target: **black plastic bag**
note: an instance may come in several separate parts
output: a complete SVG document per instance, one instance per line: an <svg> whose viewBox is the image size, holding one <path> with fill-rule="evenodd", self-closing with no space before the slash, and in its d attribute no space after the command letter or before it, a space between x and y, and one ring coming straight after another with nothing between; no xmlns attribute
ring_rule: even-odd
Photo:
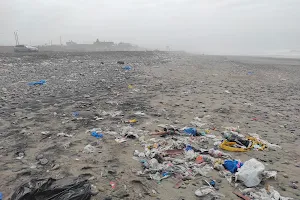
<svg viewBox="0 0 300 200"><path fill-rule="evenodd" d="M31 181L24 184L17 188L13 195L12 194L11 200L89 200L91 196L91 186L89 182L80 178L66 178L58 180L50 178L48 179L32 179Z"/></svg>

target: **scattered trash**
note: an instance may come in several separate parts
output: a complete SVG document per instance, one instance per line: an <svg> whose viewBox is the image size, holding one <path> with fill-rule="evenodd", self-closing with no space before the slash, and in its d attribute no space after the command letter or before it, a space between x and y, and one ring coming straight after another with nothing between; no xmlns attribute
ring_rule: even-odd
<svg viewBox="0 0 300 200"><path fill-rule="evenodd" d="M237 191L233 191L233 195L234 194L241 198L241 199L248 200L252 200L250 198Z"/></svg>
<svg viewBox="0 0 300 200"><path fill-rule="evenodd" d="M117 64L125 64L125 62L123 61L117 61Z"/></svg>
<svg viewBox="0 0 300 200"><path fill-rule="evenodd" d="M272 178L276 179L277 175L277 171L265 171L261 174L263 175L265 179L268 179Z"/></svg>
<svg viewBox="0 0 300 200"><path fill-rule="evenodd" d="M42 131L41 134L44 135L49 135L50 132L48 131Z"/></svg>
<svg viewBox="0 0 300 200"><path fill-rule="evenodd" d="M298 184L297 186L298 181L291 181L289 184L290 187L294 189L298 189Z"/></svg>
<svg viewBox="0 0 300 200"><path fill-rule="evenodd" d="M117 138L114 140L118 143L122 143L126 142L126 139L124 138Z"/></svg>
<svg viewBox="0 0 300 200"><path fill-rule="evenodd" d="M97 133L97 131L92 131L91 134L92 136L98 139L103 138L103 134L102 133L98 134L100 133Z"/></svg>
<svg viewBox="0 0 300 200"><path fill-rule="evenodd" d="M29 86L42 85L46 84L46 81L44 80L39 80L41 81L32 82L28 83Z"/></svg>
<svg viewBox="0 0 300 200"><path fill-rule="evenodd" d="M17 152L16 155L17 155L16 159L20 160L24 158L25 154L24 152Z"/></svg>
<svg viewBox="0 0 300 200"><path fill-rule="evenodd" d="M250 192L250 195L251 199L255 199L272 200L292 200L293 198L286 197L282 197L279 192L275 190L272 186L268 186L267 189L265 188L260 189L258 192Z"/></svg>
<svg viewBox="0 0 300 200"><path fill-rule="evenodd" d="M128 89L132 89L133 87L130 83L128 86Z"/></svg>
<svg viewBox="0 0 300 200"><path fill-rule="evenodd" d="M123 69L127 71L131 70L131 66L124 66Z"/></svg>
<svg viewBox="0 0 300 200"><path fill-rule="evenodd" d="M199 189L195 191L195 195L198 197L204 197L210 195L214 198L218 199L219 198L223 198L226 196L220 193L216 192L214 188L206 186L204 186Z"/></svg>
<svg viewBox="0 0 300 200"><path fill-rule="evenodd" d="M85 146L83 150L83 153L94 153L96 149L94 149L96 148L91 145L89 144Z"/></svg>
<svg viewBox="0 0 300 200"><path fill-rule="evenodd" d="M246 74L251 75L255 74L253 73L255 72L249 72Z"/></svg>
<svg viewBox="0 0 300 200"><path fill-rule="evenodd" d="M91 186L89 182L85 180L78 178L65 178L57 180L50 178L48 179L33 179L17 188L11 197L11 200L31 200L35 199L52 200L89 200L91 196Z"/></svg>
<svg viewBox="0 0 300 200"><path fill-rule="evenodd" d="M202 123L200 118L196 117L195 119L194 117L194 120L190 122L191 125L196 127L201 128L201 127L206 125L206 123Z"/></svg>
<svg viewBox="0 0 300 200"><path fill-rule="evenodd" d="M63 144L64 149L68 149L69 148L71 143L69 142L67 142Z"/></svg>
<svg viewBox="0 0 300 200"><path fill-rule="evenodd" d="M132 119L127 122L129 123L136 123L138 121L136 119Z"/></svg>
<svg viewBox="0 0 300 200"><path fill-rule="evenodd" d="M232 156L230 155L225 153L219 150L214 150L216 149L213 148L209 149L208 153L212 156L216 158L228 158Z"/></svg>
<svg viewBox="0 0 300 200"><path fill-rule="evenodd" d="M231 92L227 90L223 91L228 94L232 93Z"/></svg>
<svg viewBox="0 0 300 200"><path fill-rule="evenodd" d="M57 136L60 137L58 136L68 137L72 137L74 136L69 134L63 133L58 133Z"/></svg>
<svg viewBox="0 0 300 200"><path fill-rule="evenodd" d="M228 151L235 152L246 152L252 150L250 149L263 150L267 147L265 142L254 137L246 137L242 135L237 132L233 131L226 131L222 133L222 134L225 139L220 145L220 148Z"/></svg>
<svg viewBox="0 0 300 200"><path fill-rule="evenodd" d="M265 168L265 167L262 163L258 161L254 158L252 158L244 163L235 175L236 175L236 179L242 181L246 187L253 187L258 185L261 182L262 178L262 174Z"/></svg>
<svg viewBox="0 0 300 200"><path fill-rule="evenodd" d="M116 188L116 182L112 181L110 181L110 184L113 190L114 189Z"/></svg>
<svg viewBox="0 0 300 200"><path fill-rule="evenodd" d="M79 116L79 112L75 111L77 112L72 112L72 114L74 117L78 117Z"/></svg>
<svg viewBox="0 0 300 200"><path fill-rule="evenodd" d="M216 184L214 180L211 180L209 183L210 185L214 187Z"/></svg>
<svg viewBox="0 0 300 200"><path fill-rule="evenodd" d="M241 168L243 165L243 163L237 160L225 160L223 165L225 168L226 169L232 173L236 173L240 167Z"/></svg>
<svg viewBox="0 0 300 200"><path fill-rule="evenodd" d="M133 114L140 116L145 116L145 113L140 111L136 112Z"/></svg>
<svg viewBox="0 0 300 200"><path fill-rule="evenodd" d="M195 128L187 127L189 128L185 128L184 131L186 133L190 135L195 136L197 135L197 131L196 128Z"/></svg>

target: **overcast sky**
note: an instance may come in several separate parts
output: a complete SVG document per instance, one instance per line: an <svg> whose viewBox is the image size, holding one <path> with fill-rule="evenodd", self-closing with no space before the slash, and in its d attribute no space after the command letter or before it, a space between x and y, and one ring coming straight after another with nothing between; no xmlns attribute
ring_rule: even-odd
<svg viewBox="0 0 300 200"><path fill-rule="evenodd" d="M118 42L122 41L129 42L148 48L158 48L163 49L168 45L172 49L203 53L230 54L255 54L286 49L300 49L300 0L0 0L0 45L15 45L13 31L18 30L20 43L36 45L48 43L51 39L54 44L58 44L61 35L63 42L71 40L81 43L91 43L97 38L101 40Z"/></svg>

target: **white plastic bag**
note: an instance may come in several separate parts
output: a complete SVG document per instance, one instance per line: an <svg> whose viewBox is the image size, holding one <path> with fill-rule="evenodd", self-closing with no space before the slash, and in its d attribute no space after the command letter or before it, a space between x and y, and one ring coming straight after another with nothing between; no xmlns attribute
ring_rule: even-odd
<svg viewBox="0 0 300 200"><path fill-rule="evenodd" d="M261 181L263 170L264 172L265 167L262 163L253 158L244 163L244 165L240 168L236 174L236 179L242 181L246 187L253 187L258 185Z"/></svg>

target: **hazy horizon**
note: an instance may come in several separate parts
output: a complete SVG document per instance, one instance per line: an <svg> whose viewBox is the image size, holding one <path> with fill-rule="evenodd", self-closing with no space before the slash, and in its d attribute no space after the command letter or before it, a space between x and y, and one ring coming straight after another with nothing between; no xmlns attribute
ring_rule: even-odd
<svg viewBox="0 0 300 200"><path fill-rule="evenodd" d="M150 1L142 0L91 0L87 1L79 0L2 0L0 4L0 45L15 45L13 31L18 31L20 43L36 45L48 43L52 40L52 44L59 44L61 35L63 44L70 40L80 43L91 43L97 39L102 41L127 42L147 48L157 49L164 49L167 45L173 50L182 50L200 53L225 54L260 54L295 49L300 49L300 43L299 39L300 29L297 22L300 21L300 1L296 0L243 0L154 0Z"/></svg>

